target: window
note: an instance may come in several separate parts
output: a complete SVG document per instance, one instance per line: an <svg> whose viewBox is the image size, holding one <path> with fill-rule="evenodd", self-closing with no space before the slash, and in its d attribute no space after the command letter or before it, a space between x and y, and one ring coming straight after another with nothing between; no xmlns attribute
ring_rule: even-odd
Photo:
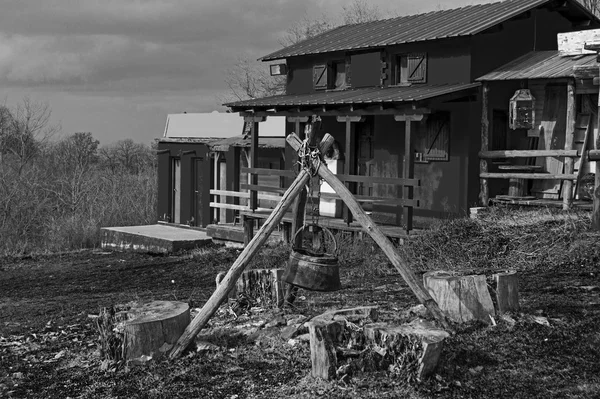
<svg viewBox="0 0 600 399"><path fill-rule="evenodd" d="M450 114L447 112L439 112L434 114L429 115L426 120L419 125L419 129L417 137L415 141L415 161L419 162L440 161L449 161L450 123Z"/></svg>
<svg viewBox="0 0 600 399"><path fill-rule="evenodd" d="M413 53L409 54L401 54L396 57L395 82L397 84L422 83L426 83L427 79L427 55L424 53Z"/></svg>
<svg viewBox="0 0 600 399"><path fill-rule="evenodd" d="M313 66L313 85L315 90L338 89L345 89L349 87L350 77L350 65L349 60L339 60L325 64L321 64Z"/></svg>

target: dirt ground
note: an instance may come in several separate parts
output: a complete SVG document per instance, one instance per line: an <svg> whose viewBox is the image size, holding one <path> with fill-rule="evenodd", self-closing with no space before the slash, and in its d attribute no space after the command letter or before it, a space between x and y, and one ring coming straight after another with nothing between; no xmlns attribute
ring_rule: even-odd
<svg viewBox="0 0 600 399"><path fill-rule="evenodd" d="M239 250L214 247L195 255L159 256L144 254L92 251L0 260L0 397L55 398L245 398L376 397L515 398L550 397L561 398L600 397L600 266L597 261L539 271L522 270L520 284L521 312L493 326L475 323L459 327L457 334L448 339L436 375L421 384L409 384L385 373L359 373L350 380L328 383L310 379L310 354L307 342L286 341L275 333L262 340L252 338L239 329L224 329L208 338L216 350L191 351L176 361L161 360L145 366L103 371L98 353L98 335L94 318L102 307L144 300L177 300L187 302L193 307L201 307L214 290L216 273L228 268L239 254ZM385 318L392 318L418 302L395 271L370 273L347 267L341 269L343 290L332 293L301 292L295 309L288 311L310 317L326 309L365 305L380 305ZM249 317L244 315L236 320L223 309L211 322L211 326L242 325ZM282 259L268 255L256 261L274 266ZM258 317L269 319L277 316L277 310L262 310Z"/></svg>

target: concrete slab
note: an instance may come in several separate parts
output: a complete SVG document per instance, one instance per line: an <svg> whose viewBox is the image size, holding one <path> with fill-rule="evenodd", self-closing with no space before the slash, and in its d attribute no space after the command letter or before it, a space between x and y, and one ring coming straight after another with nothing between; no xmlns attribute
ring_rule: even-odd
<svg viewBox="0 0 600 399"><path fill-rule="evenodd" d="M203 246L213 241L205 232L193 229L181 228L170 226L157 224L155 225L116 227L107 227L101 229L102 237L101 245L103 249L129 250L145 252L171 253L183 250L188 250Z"/></svg>

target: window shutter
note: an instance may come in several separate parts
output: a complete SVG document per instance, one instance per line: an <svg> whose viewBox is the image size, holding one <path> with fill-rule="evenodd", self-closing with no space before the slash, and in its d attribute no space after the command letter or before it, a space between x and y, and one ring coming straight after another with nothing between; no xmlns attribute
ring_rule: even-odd
<svg viewBox="0 0 600 399"><path fill-rule="evenodd" d="M426 54L422 53L420 54L409 54L407 57L407 81L415 83L426 83L427 59Z"/></svg>
<svg viewBox="0 0 600 399"><path fill-rule="evenodd" d="M315 89L328 89L328 69L326 64L322 65L315 65L313 68L313 83Z"/></svg>
<svg viewBox="0 0 600 399"><path fill-rule="evenodd" d="M423 159L427 161L449 161L450 120L449 113L441 112L429 116L426 123L425 146L423 153Z"/></svg>

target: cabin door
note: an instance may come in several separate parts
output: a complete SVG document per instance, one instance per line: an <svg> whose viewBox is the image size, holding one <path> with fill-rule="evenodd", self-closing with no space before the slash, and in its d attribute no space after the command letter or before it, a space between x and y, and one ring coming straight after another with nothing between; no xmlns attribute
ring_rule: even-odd
<svg viewBox="0 0 600 399"><path fill-rule="evenodd" d="M175 157L172 162L172 207L173 223L181 223L181 159Z"/></svg>

